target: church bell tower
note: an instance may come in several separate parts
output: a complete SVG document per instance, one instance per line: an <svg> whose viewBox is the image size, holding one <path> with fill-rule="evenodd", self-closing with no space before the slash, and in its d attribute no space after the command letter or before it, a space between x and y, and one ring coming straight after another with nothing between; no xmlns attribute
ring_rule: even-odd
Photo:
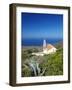
<svg viewBox="0 0 72 90"><path fill-rule="evenodd" d="M45 51L47 44L46 45L46 40L43 40L43 51Z"/></svg>

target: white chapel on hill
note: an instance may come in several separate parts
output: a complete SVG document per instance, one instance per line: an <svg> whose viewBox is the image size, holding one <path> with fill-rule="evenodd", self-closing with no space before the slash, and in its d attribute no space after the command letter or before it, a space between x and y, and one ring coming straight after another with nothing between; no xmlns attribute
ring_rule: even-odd
<svg viewBox="0 0 72 90"><path fill-rule="evenodd" d="M43 51L42 52L32 53L34 55L38 56L42 56L46 54L51 54L56 52L57 50L53 45L49 44L46 43L46 40L43 40Z"/></svg>

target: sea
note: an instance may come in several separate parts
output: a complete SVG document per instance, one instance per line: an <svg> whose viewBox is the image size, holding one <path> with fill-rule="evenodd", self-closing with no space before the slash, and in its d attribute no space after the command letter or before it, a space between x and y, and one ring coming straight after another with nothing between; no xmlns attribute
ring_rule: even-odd
<svg viewBox="0 0 72 90"><path fill-rule="evenodd" d="M23 47L24 46L42 46L43 44L43 40L45 39L40 38L33 39L29 39L25 38L27 39L22 39L21 43ZM47 44L51 44L54 45L59 42L63 40L59 38L60 39L46 39L45 38Z"/></svg>

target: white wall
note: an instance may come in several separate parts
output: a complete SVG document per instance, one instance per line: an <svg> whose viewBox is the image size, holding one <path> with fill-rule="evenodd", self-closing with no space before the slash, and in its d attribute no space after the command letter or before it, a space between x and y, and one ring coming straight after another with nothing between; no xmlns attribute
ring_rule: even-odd
<svg viewBox="0 0 72 90"><path fill-rule="evenodd" d="M8 85L9 79L9 4L12 3L30 3L34 4L32 3L41 4L56 5L63 5L70 6L72 5L72 0L0 0L0 90L39 90L37 89L44 90L72 90L72 77L71 79L71 83L69 84L59 84L55 85L57 84L51 85L36 86L19 87L12 87ZM72 20L72 12L71 13L71 22ZM71 69L72 67L72 61L71 63ZM72 11L72 7L71 6L71 11ZM72 71L71 74L72 76ZM72 27L71 28L72 30ZM71 37L72 39L72 36ZM72 44L71 45L72 47ZM71 49L72 51L72 48Z"/></svg>

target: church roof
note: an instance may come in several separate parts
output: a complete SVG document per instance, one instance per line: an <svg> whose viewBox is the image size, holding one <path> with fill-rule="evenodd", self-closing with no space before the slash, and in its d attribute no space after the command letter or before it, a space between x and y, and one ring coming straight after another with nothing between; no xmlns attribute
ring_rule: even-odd
<svg viewBox="0 0 72 90"><path fill-rule="evenodd" d="M56 47L52 46L54 45L49 44L47 44L47 48L48 50Z"/></svg>

